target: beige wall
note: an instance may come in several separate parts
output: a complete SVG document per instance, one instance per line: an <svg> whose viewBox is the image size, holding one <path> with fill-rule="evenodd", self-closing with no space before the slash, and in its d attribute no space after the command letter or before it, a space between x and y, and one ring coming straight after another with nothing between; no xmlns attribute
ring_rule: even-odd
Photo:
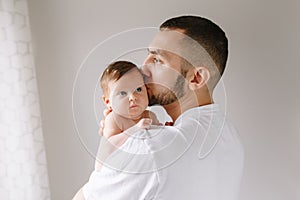
<svg viewBox="0 0 300 200"><path fill-rule="evenodd" d="M77 134L73 120L72 105L72 96L73 84L78 68L92 48L109 37L122 31L139 27L157 26L166 19L181 14L196 14L208 17L223 27L227 33L230 41L230 57L224 79L227 101L227 105L223 101L223 97L218 98L226 108L228 115L236 125L240 132L246 150L245 169L241 191L241 200L266 200L299 199L300 177L300 104L299 79L300 69L299 65L300 45L299 1L274 1L270 0L260 1L256 0L243 2L238 0L220 1L189 0L176 2L171 0L165 1L113 1L53 0L49 1L29 0L30 15L41 104L42 118L46 148L51 194L53 199L70 199L76 191L86 182L93 167L93 158L87 150L93 152L96 148L98 139L96 131L98 127L94 116L89 113L94 105L92 100L82 94L82 101L77 110L82 120L80 133L87 147L82 144ZM95 88L89 88L89 83L86 88L89 92ZM89 61L97 65L97 59Z"/></svg>

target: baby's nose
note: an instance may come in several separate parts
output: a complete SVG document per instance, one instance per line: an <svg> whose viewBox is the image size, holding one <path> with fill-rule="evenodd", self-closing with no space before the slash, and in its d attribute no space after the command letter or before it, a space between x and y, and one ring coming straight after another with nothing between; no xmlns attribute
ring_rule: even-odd
<svg viewBox="0 0 300 200"><path fill-rule="evenodd" d="M132 92L129 96L129 101L136 101L136 99L137 99L135 94L133 93Z"/></svg>

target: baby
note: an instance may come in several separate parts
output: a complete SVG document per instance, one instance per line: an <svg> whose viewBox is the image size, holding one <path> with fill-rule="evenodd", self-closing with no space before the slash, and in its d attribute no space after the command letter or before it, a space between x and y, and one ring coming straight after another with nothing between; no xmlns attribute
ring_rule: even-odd
<svg viewBox="0 0 300 200"><path fill-rule="evenodd" d="M133 134L141 128L149 129L151 124L156 125L161 125L153 112L146 110L148 103L148 97L142 74L136 65L127 61L116 61L108 66L103 73L100 81L103 92L103 100L110 112L106 117L104 123L104 127L102 133L107 140L115 149L121 146L129 136ZM108 150L106 148L106 157L113 151L112 149ZM100 165L96 161L96 169L99 169ZM103 155L105 153L99 152Z"/></svg>

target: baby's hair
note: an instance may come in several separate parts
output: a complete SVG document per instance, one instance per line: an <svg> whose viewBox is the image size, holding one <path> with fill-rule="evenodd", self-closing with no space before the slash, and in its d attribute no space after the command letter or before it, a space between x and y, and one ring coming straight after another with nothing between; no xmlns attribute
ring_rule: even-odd
<svg viewBox="0 0 300 200"><path fill-rule="evenodd" d="M134 64L128 61L117 61L108 65L108 66L103 73L101 78L100 83L104 95L108 95L109 91L108 85L109 81L115 81L119 80L122 76L128 72L133 69L136 69L142 74L138 67Z"/></svg>

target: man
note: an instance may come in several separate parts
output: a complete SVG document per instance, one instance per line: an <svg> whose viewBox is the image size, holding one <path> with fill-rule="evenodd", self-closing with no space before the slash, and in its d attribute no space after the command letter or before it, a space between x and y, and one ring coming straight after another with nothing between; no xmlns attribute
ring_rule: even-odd
<svg viewBox="0 0 300 200"><path fill-rule="evenodd" d="M243 150L235 130L227 120L213 100L212 93L225 69L228 53L227 39L224 32L215 24L207 19L195 16L182 16L167 20L160 27L160 31L155 37L149 47L149 54L142 67L148 92L150 105L158 104L162 105L173 120L174 126L157 127L153 129L141 131L131 137L105 161L105 167L99 172L93 172L88 183L83 187L84 199L153 199L157 200L182 199L229 200L238 199L239 186L242 173L243 161ZM83 193L81 189L76 199Z"/></svg>

